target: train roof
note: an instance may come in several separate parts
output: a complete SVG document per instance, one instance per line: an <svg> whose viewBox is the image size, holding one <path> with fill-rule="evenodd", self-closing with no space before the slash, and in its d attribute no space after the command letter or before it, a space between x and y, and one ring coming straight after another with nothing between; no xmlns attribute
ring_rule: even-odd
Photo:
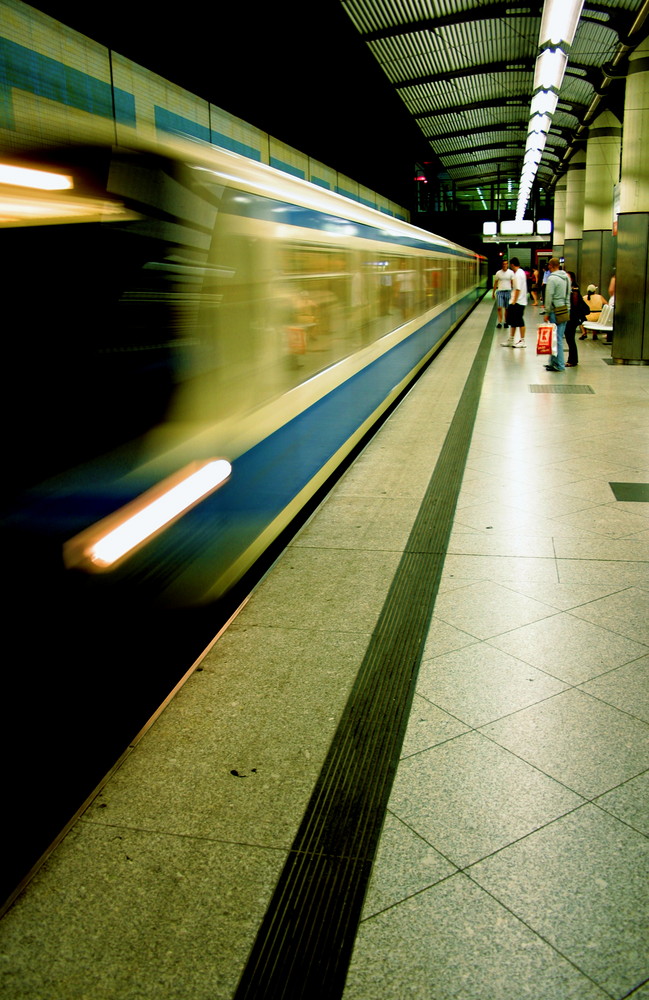
<svg viewBox="0 0 649 1000"><path fill-rule="evenodd" d="M443 250L448 250L478 258L480 254L445 238L358 202L341 194L322 187L268 165L221 148L183 142L175 145L157 147L160 153L179 157L185 160L190 154L194 163L203 165L230 182L243 180L260 194L282 201L290 199L291 203L329 213L382 231L393 236L415 239Z"/></svg>
<svg viewBox="0 0 649 1000"><path fill-rule="evenodd" d="M263 197L324 213L371 228L391 240L409 242L415 240L436 249L483 260L480 254L445 238L358 202L343 195L287 173L276 168L222 148L182 138L169 137L162 143L148 143L140 139L129 144L73 143L60 147L30 147L10 156L2 157L5 161L54 163L83 157L85 151L90 155L108 155L114 151L136 155L147 155L183 163L194 168L208 171L227 185L245 184L246 188Z"/></svg>

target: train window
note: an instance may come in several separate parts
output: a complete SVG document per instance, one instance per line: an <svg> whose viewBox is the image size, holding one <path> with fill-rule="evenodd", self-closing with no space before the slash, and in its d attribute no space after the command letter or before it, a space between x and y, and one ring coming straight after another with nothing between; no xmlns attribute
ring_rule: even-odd
<svg viewBox="0 0 649 1000"><path fill-rule="evenodd" d="M192 179L190 187L216 207L200 297L188 391L179 395L174 413L179 419L216 420L254 409L440 304L452 274L446 255L430 257L417 252L365 249L359 241L341 244L328 232L313 231L312 238L300 224L290 225L291 213L278 214L278 204L258 194L220 186L204 171Z"/></svg>
<svg viewBox="0 0 649 1000"><path fill-rule="evenodd" d="M353 346L348 337L347 311L351 298L352 277L349 265L349 254L341 247L316 247L299 243L283 243L280 252L280 271L276 285L276 310L289 366L303 371L304 375L314 373L349 353Z"/></svg>
<svg viewBox="0 0 649 1000"><path fill-rule="evenodd" d="M428 308L432 308L442 301L445 294L445 285L447 273L447 259L440 256L427 259L425 265L425 289L426 303Z"/></svg>
<svg viewBox="0 0 649 1000"><path fill-rule="evenodd" d="M412 259L390 254L383 254L379 256L373 254L366 258L364 270L368 282L368 298L376 303L375 310L371 323L372 333L368 339L374 340L388 332L407 319L412 311L419 283L419 275Z"/></svg>

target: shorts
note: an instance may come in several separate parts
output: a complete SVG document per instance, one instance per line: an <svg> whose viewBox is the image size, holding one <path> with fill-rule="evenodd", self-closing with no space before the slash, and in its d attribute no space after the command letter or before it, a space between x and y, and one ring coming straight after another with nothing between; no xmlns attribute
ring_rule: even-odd
<svg viewBox="0 0 649 1000"><path fill-rule="evenodd" d="M496 293L496 298L497 306L501 308L506 308L509 304L511 296L511 290L502 291L498 290Z"/></svg>
<svg viewBox="0 0 649 1000"><path fill-rule="evenodd" d="M508 323L511 328L522 327L525 325L524 320L524 305L517 304L510 304L507 313L507 319Z"/></svg>

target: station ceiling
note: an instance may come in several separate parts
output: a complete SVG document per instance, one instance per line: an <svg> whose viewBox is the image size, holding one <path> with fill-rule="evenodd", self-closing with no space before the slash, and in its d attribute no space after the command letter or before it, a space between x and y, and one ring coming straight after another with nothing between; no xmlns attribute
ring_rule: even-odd
<svg viewBox="0 0 649 1000"><path fill-rule="evenodd" d="M526 143L543 3L490 0L340 0L347 15L419 127L441 169L458 189L482 186L497 182L518 186ZM649 0L585 0L537 178L541 187L550 190L584 140L589 126L604 111L612 111L622 122L624 101L624 82L630 54L649 34Z"/></svg>

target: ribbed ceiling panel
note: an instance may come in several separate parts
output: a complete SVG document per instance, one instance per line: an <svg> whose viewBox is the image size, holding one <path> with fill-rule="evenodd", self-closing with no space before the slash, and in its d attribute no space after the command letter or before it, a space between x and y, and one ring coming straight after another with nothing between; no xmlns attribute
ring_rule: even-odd
<svg viewBox="0 0 649 1000"><path fill-rule="evenodd" d="M424 132L438 152L442 148L447 136L459 136L462 143L476 141L488 129L493 131L494 136L500 136L508 134L521 134L524 142L527 132L527 125L502 121L499 128L486 111L481 117L482 121L465 122L465 128L462 132L458 130L453 116L440 116L430 122L430 126ZM473 141L472 136L477 137Z"/></svg>
<svg viewBox="0 0 649 1000"><path fill-rule="evenodd" d="M437 142L436 136L451 133L463 134L468 131L475 130L480 130L490 126L497 128L513 128L520 129L525 135L528 127L521 122L520 109L514 109L499 107L478 107L462 115L462 131L458 130L456 116L452 114L446 115L434 115L418 121L423 134Z"/></svg>
<svg viewBox="0 0 649 1000"><path fill-rule="evenodd" d="M538 0L505 3L500 0L341 0L346 12L430 144L431 149L456 181L481 184L485 170L492 174L492 159L502 158L501 176L509 176L517 189L527 133L540 26L542 5ZM625 59L642 37L637 32L626 49L621 48L646 0L585 0L559 99L559 104L538 174L539 181L546 186L554 181L556 172L563 172L577 144L583 142L589 121L620 99L602 68L616 60L616 74L625 73ZM588 111L592 117L583 122Z"/></svg>

